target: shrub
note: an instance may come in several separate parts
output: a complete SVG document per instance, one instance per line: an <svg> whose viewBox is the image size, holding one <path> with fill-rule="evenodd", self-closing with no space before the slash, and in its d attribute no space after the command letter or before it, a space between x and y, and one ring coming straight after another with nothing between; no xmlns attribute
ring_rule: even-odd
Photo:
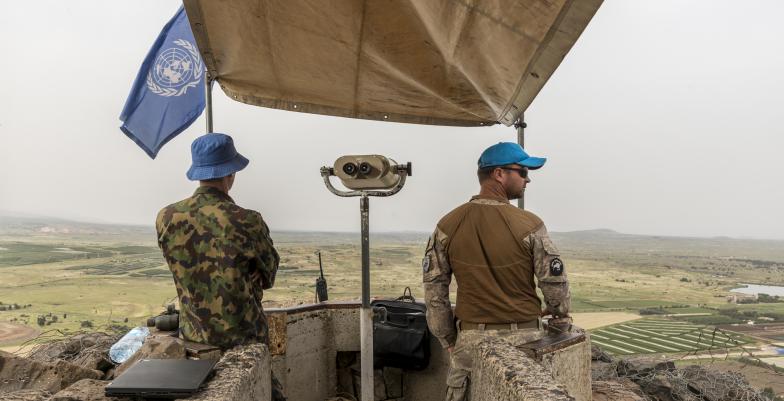
<svg viewBox="0 0 784 401"><path fill-rule="evenodd" d="M761 293L758 296L758 302L763 303L773 303L784 302L784 300L779 296L772 296L767 294Z"/></svg>

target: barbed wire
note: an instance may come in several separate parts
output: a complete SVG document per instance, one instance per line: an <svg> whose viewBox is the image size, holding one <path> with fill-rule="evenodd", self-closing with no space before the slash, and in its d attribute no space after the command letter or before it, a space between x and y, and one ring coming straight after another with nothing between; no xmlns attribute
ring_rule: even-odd
<svg viewBox="0 0 784 401"><path fill-rule="evenodd" d="M127 331L127 327L111 323L97 326L92 330L70 330L52 329L44 331L20 344L11 353L17 355L36 359L35 355L41 356L45 350L50 349L55 343L69 343L70 347L68 352L62 357L57 358L67 360L74 359L66 357L70 354L75 357L88 350L95 347L99 342L103 347L105 344L104 338L108 341L116 342L123 333Z"/></svg>
<svg viewBox="0 0 784 401"><path fill-rule="evenodd" d="M728 371L712 365L733 359L740 359L741 370L750 366L742 360L756 361L755 365L768 370L784 382L784 375L773 366L767 364L750 350L743 347L743 343L725 330L714 328L708 336L700 329L678 334L678 337L695 333L698 349L676 355L666 354L639 354L634 356L614 357L603 351L593 359L606 362L598 369L594 369L591 376L594 381L620 382L627 379L639 386L639 390L633 387L621 386L633 392L646 401L661 401L665 400L688 401L721 400L746 401L768 401L772 399L761 390L751 385L741 373ZM694 360L695 364L684 367L676 367L675 363ZM674 336L661 336L668 339Z"/></svg>

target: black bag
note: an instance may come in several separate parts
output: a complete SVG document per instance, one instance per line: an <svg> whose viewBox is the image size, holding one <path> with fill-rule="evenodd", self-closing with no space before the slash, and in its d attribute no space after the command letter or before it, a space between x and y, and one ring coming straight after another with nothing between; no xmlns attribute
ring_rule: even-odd
<svg viewBox="0 0 784 401"><path fill-rule="evenodd" d="M412 370L423 370L428 366L430 357L430 335L426 320L426 305L416 302L411 295L411 290L407 287L404 291L404 295L394 300L376 300L371 303L374 311L373 324L373 336L374 368L389 367L394 367Z"/></svg>

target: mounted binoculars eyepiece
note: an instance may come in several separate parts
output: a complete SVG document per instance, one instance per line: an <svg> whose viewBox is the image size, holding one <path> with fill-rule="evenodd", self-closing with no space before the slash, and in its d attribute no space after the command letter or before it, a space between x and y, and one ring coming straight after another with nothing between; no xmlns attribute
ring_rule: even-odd
<svg viewBox="0 0 784 401"><path fill-rule="evenodd" d="M330 172L338 177L345 187L354 190L390 189L396 186L400 182L402 175L411 176L411 164L410 162L405 165L399 165L393 160L381 155L348 155L340 157L336 160L333 167Z"/></svg>
<svg viewBox="0 0 784 401"><path fill-rule="evenodd" d="M147 319L146 325L149 327L154 327L162 331L172 331L176 330L179 326L179 311L176 310L175 305L169 304L166 311L162 314L158 316L151 318Z"/></svg>
<svg viewBox="0 0 784 401"><path fill-rule="evenodd" d="M354 177L357 173L358 168L356 164L349 162L350 163L345 163L342 168L342 170L346 175Z"/></svg>

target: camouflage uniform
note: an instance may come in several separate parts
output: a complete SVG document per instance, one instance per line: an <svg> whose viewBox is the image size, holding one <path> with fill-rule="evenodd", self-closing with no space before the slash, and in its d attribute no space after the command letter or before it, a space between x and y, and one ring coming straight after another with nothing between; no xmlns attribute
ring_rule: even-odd
<svg viewBox="0 0 784 401"><path fill-rule="evenodd" d="M428 325L432 333L440 342L444 348L454 347L450 357L450 367L447 379L447 400L465 400L469 393L469 385L472 368L471 350L484 336L499 336L516 345L540 339L544 334L540 326L535 328L492 330L458 330L459 319L468 320L460 315L461 296L459 278L456 317L453 312L449 297L449 289L453 273L453 266L476 271L469 274L493 276L507 266L484 266L468 263L465 258L466 240L478 242L483 252L489 247L485 242L501 242L499 249L503 252L513 249L523 260L519 267L523 278L530 276L530 280L524 279L531 288L531 292L519 291L518 298L533 297L521 311L512 311L529 317L524 320L538 319L541 305L535 294L534 275L544 296L547 312L558 318L567 318L570 306L570 294L566 272L558 251L548 236L545 226L535 215L512 206L505 200L474 197L471 201L452 212L441 221L429 240L423 263L423 273ZM507 318L493 317L495 308L503 309L507 305L498 304L497 294L478 294L487 298L487 302L479 301L477 297L467 297L471 303L480 303L484 305L465 305L463 313L472 317L473 322L490 324L499 323L514 323L522 320L510 320L508 312L500 313ZM484 206L492 207L481 212L496 215L508 224L487 227L491 220L476 213L461 211L461 208L478 208ZM455 244L450 241L459 230L463 230L463 243ZM522 229L508 221L523 220L529 224ZM472 288L483 287L471 282L462 284ZM481 232L497 236L491 239L481 237ZM450 249L455 253L462 252L458 259L450 253ZM480 315L486 317L484 321L478 322ZM443 223L452 216L452 222ZM475 221L465 223L469 218ZM513 287L521 287L518 282ZM508 299L503 299L504 303L509 303Z"/></svg>
<svg viewBox="0 0 784 401"><path fill-rule="evenodd" d="M202 186L197 189L192 197L168 206L159 212L156 222L159 245L172 272L180 303L180 334L186 340L214 345L226 349L236 345L259 342L268 344L268 328L261 304L263 289L272 288L280 259L269 235L269 229L258 212L238 207L229 195L216 188Z"/></svg>

